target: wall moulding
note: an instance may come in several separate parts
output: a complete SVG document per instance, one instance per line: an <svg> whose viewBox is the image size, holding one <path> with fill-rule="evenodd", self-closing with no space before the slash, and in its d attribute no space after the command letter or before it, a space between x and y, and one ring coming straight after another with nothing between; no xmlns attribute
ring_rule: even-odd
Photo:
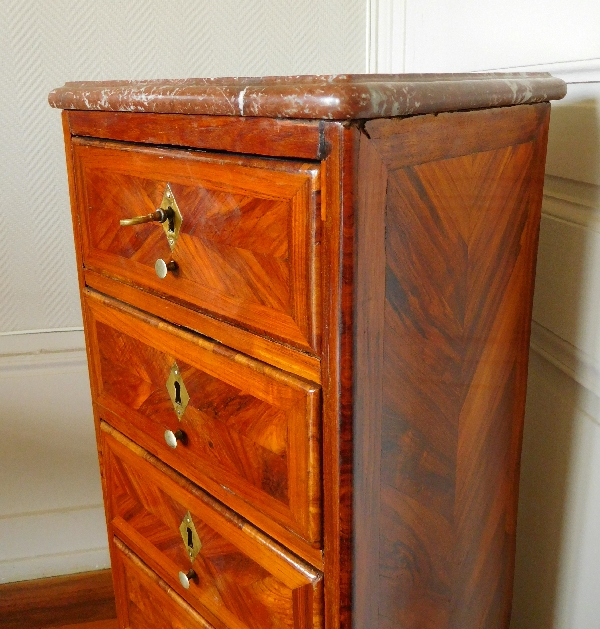
<svg viewBox="0 0 600 629"><path fill-rule="evenodd" d="M544 194L548 196L591 208L600 209L600 186L577 180L546 174L544 185Z"/></svg>
<svg viewBox="0 0 600 629"><path fill-rule="evenodd" d="M0 533L3 539L13 539L12 545L0 545L0 583L12 582L100 569L109 567L109 561L102 505L91 504L79 507L36 513L16 514L0 518Z"/></svg>
<svg viewBox="0 0 600 629"><path fill-rule="evenodd" d="M369 0L367 7L367 70L372 73L405 73L405 46L406 4L408 0Z"/></svg>
<svg viewBox="0 0 600 629"><path fill-rule="evenodd" d="M586 83L595 83L600 82L600 58L594 58L581 60L554 62L542 64L523 66L492 69L485 71L501 71L505 72L509 71L522 72L548 72L569 84Z"/></svg>
<svg viewBox="0 0 600 629"><path fill-rule="evenodd" d="M22 375L24 370L35 370L39 376L40 371L47 373L64 373L74 371L87 372L87 360L84 345L83 332L80 328L48 331L33 331L25 333L12 333L0 335L0 378L9 377L15 375Z"/></svg>
<svg viewBox="0 0 600 629"><path fill-rule="evenodd" d="M532 321L530 349L580 385L579 400L579 405L595 422L600 424L600 366L591 356L572 345L537 322Z"/></svg>
<svg viewBox="0 0 600 629"><path fill-rule="evenodd" d="M550 175L546 175L544 188L543 213L554 218L578 225L596 232L600 232L600 186Z"/></svg>

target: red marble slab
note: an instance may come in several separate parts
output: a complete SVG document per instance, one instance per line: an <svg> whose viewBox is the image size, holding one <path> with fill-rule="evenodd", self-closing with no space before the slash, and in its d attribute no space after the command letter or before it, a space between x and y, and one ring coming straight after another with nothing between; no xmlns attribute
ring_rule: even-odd
<svg viewBox="0 0 600 629"><path fill-rule="evenodd" d="M466 74L343 75L159 80L137 81L71 82L49 93L49 101L52 106L60 109L219 115L314 119L365 119L506 106L562 99L566 93L566 83L546 73L474 73Z"/></svg>

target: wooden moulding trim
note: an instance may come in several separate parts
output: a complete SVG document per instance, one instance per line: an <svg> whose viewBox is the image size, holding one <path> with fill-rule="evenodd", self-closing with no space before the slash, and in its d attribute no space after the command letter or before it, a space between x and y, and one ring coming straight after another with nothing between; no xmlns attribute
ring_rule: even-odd
<svg viewBox="0 0 600 629"><path fill-rule="evenodd" d="M372 142L364 135L360 135L358 165L359 175L356 216L357 228L356 257L359 262L356 269L355 326L355 401L354 440L355 458L354 529L354 622L356 627L378 627L378 604L379 564L372 559L379 556L379 523L381 443L381 421L383 409L383 355L385 280L385 215L387 170Z"/></svg>
<svg viewBox="0 0 600 629"><path fill-rule="evenodd" d="M353 204L353 183L357 129L330 122L326 129L325 137L332 151L324 163L327 184L322 196L327 208L323 245L324 310L323 363L323 468L325 579L325 629L351 629L352 623L351 601L352 573L352 358L352 320L354 245Z"/></svg>
<svg viewBox="0 0 600 629"><path fill-rule="evenodd" d="M95 290L146 311L162 319L187 328L217 341L257 359L299 376L320 384L321 380L321 361L317 358L263 338L224 322L147 292L109 278L87 269L84 273L86 285Z"/></svg>
<svg viewBox="0 0 600 629"><path fill-rule="evenodd" d="M72 146L77 159L82 161L84 166L136 177L157 176L186 184L206 186L218 191L257 195L261 198L270 198L278 200L290 200L306 185L311 193L320 189L320 175L318 165L314 161L282 159L272 160L256 155L232 155L223 153L215 154L199 151L190 152L187 147L143 146L98 138L72 137Z"/></svg>
<svg viewBox="0 0 600 629"><path fill-rule="evenodd" d="M515 414L519 419L513 427L511 444L508 457L509 461L507 479L509 486L513 488L512 499L507 508L507 528L511 533L510 546L509 576L506 585L506 615L509 620L512 608L516 554L517 515L519 499L519 489L527 384L527 377L529 365L535 273L539 240L542 202L550 117L550 103L538 106L540 110L540 125L534 148L533 162L537 164L532 177L531 187L534 192L530 201L533 210L528 220L535 225L529 232L529 250L531 258L526 265L530 274L530 283L523 300L527 301L521 315L528 324L523 327L518 349L521 357L519 364L521 372L516 375L522 384L515 398Z"/></svg>
<svg viewBox="0 0 600 629"><path fill-rule="evenodd" d="M78 193L75 172L72 137L70 133L68 116L67 112L62 111L62 122L68 178L69 192L77 271L80 303L84 326L85 346L87 357L91 388L93 397L98 393L94 390L96 379L95 370L95 357L92 353L89 337L89 325L87 319L83 292L85 288L85 269L83 263L83 246L80 220L77 203ZM94 416L94 426L96 438L96 443L99 443L99 426L96 416ZM101 473L101 482L105 502L107 494L104 477ZM100 451L98 449L98 458L100 469L102 469L102 463Z"/></svg>
<svg viewBox="0 0 600 629"><path fill-rule="evenodd" d="M170 322L162 322L142 311L90 290L85 290L86 304L92 309L95 319L103 320L112 327L123 327L132 338L136 338L142 342L160 348L169 345L172 353L178 352L182 360L191 360L194 364L194 347L205 351L219 358L214 360L225 360L233 364L239 364L240 368L256 374L260 378L268 378L305 395L318 390L318 386L303 379L296 378L288 373L261 362L256 361L214 341L182 330ZM151 341L145 338L136 326L130 327L128 322L132 319L143 329L153 331L153 337ZM161 338L169 338L170 342L163 345L159 342ZM102 311L111 313L110 317L100 314Z"/></svg>
<svg viewBox="0 0 600 629"><path fill-rule="evenodd" d="M77 193L75 180L72 139L70 134L68 112L62 111L62 121L68 182L70 201L71 199L71 211L72 221L75 243L75 250L78 275L78 281L81 295L84 286L83 271L83 257L81 243L81 234L79 220L77 213L76 204Z"/></svg>
<svg viewBox="0 0 600 629"><path fill-rule="evenodd" d="M281 120L270 118L235 118L224 116L205 116L197 115L86 111L65 111L71 135L140 143L175 146L279 157L288 157L318 160L323 156L325 148L322 138L322 122L309 121Z"/></svg>
<svg viewBox="0 0 600 629"><path fill-rule="evenodd" d="M152 267L134 260L128 260L126 265L120 265L118 256L93 249L86 257L88 268L98 273L105 273L117 281L139 286L141 290L154 292L193 311L209 313L220 320L225 319L233 325L237 324L255 335L271 338L274 342L294 346L301 352L310 352L317 356L319 350L310 346L317 335L310 332L306 334L306 318L299 324L296 319L285 311L254 303L244 302L228 295L222 291L212 290L186 278L175 278L174 274L168 274L164 280L159 279L156 273L149 273ZM192 259L188 252L187 261Z"/></svg>
<svg viewBox="0 0 600 629"><path fill-rule="evenodd" d="M376 142L380 157L386 164L389 170L481 152L488 151L532 141L536 136L545 111L544 107L527 105L477 111L434 114L414 118L387 120L373 120L366 123L365 129L369 137ZM476 125L480 132L476 135L467 132ZM392 143L384 141L392 136L396 138ZM444 142L438 142L441 134L444 138ZM401 142L397 136L402 136Z"/></svg>

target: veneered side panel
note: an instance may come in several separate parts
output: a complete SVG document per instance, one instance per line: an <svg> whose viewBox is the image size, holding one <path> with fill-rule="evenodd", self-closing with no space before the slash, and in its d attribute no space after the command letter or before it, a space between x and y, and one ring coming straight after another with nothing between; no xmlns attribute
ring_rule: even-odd
<svg viewBox="0 0 600 629"><path fill-rule="evenodd" d="M359 193L357 309L367 308L357 319L355 356L366 378L356 378L355 453L355 575L361 586L354 589L355 628L406 629L507 629L512 592L519 458L524 407L532 299L549 107L544 104L500 110L437 115L378 124L370 138L362 136L359 169L359 188L365 191L372 179L385 180L385 203L376 195ZM418 149L421 132L425 153L434 144L438 155L425 160ZM410 141L411 161L398 159Z"/></svg>

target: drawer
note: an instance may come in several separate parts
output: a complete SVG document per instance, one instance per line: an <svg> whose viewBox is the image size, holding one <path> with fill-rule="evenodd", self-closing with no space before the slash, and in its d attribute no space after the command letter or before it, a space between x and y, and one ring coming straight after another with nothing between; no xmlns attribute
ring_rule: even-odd
<svg viewBox="0 0 600 629"><path fill-rule="evenodd" d="M162 580L154 573L119 540L114 538L111 566L115 583L115 595L121 626L127 629L184 629L215 629L206 621Z"/></svg>
<svg viewBox="0 0 600 629"><path fill-rule="evenodd" d="M75 139L72 144L84 266L199 311L309 352L317 353L319 344L319 224L317 218L319 170L315 164L282 160L217 156L201 152L149 147ZM120 220L146 215L159 208L174 205L165 195L170 191L183 218L173 246L162 223L155 222L121 227ZM160 279L155 270L157 260L176 263L177 269Z"/></svg>
<svg viewBox="0 0 600 629"><path fill-rule="evenodd" d="M288 551L106 424L101 422L101 450L104 467L109 531L118 537L170 586L217 629L320 629L322 625L322 574L292 555ZM186 588L179 580L186 575L188 579Z"/></svg>
<svg viewBox="0 0 600 629"><path fill-rule="evenodd" d="M88 341L92 356L95 399L103 418L164 461L190 478L262 528L269 529L271 520L317 547L320 537L320 390L319 386L249 358L198 335L184 331L109 298L88 291L85 296ZM184 433L170 447L165 440L165 431Z"/></svg>

